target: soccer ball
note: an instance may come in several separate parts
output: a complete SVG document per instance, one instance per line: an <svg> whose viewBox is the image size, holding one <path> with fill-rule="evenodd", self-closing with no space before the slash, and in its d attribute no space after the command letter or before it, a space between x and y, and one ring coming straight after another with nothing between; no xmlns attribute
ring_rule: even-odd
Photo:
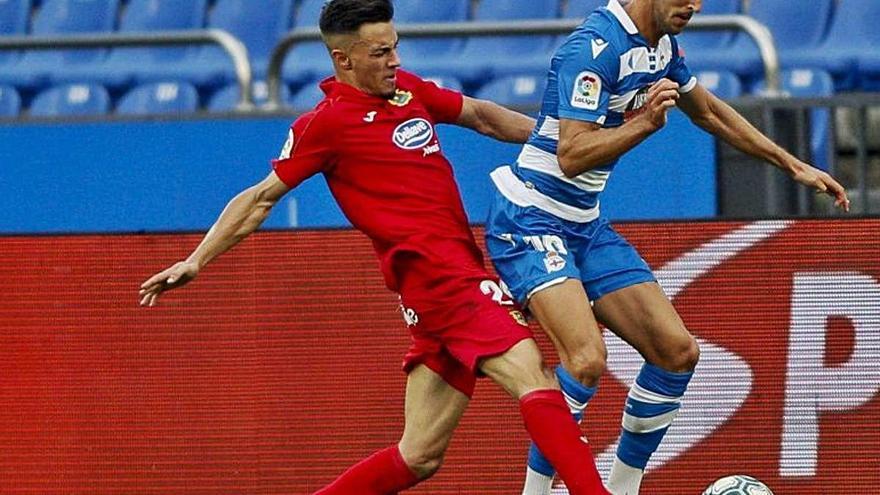
<svg viewBox="0 0 880 495"><path fill-rule="evenodd" d="M702 495L773 495L773 492L765 484L753 477L746 475L730 475L717 480L703 491Z"/></svg>

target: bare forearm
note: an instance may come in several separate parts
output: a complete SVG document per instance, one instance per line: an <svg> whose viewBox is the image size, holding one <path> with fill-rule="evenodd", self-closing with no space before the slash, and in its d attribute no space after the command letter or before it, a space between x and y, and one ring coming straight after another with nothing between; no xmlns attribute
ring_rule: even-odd
<svg viewBox="0 0 880 495"><path fill-rule="evenodd" d="M643 141L653 133L654 129L642 119L638 117L616 128L600 129L592 131L583 131L560 143L558 151L560 166L564 174L568 177L574 177L592 169L611 163Z"/></svg>
<svg viewBox="0 0 880 495"><path fill-rule="evenodd" d="M712 97L708 103L709 111L706 118L694 120L700 127L720 138L742 152L764 160L783 170L791 155L764 135L729 105L718 98Z"/></svg>
<svg viewBox="0 0 880 495"><path fill-rule="evenodd" d="M489 101L481 101L477 109L480 125L477 131L501 141L515 143L526 143L535 125L535 119L520 113L511 110Z"/></svg>
<svg viewBox="0 0 880 495"><path fill-rule="evenodd" d="M243 191L233 198L227 205L217 220L205 236L199 245L188 258L187 261L194 262L201 268L218 256L227 251L258 228L266 218L274 205L274 201L261 200L257 185Z"/></svg>

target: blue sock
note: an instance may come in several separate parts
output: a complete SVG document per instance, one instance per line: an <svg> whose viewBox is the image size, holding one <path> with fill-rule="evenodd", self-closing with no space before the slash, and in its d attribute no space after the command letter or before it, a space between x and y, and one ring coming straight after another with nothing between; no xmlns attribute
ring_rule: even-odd
<svg viewBox="0 0 880 495"><path fill-rule="evenodd" d="M680 407L680 401L694 372L672 373L645 362L627 397L623 420L623 429L617 451L617 457L626 464L637 469L644 470L650 457L658 447Z"/></svg>
<svg viewBox="0 0 880 495"><path fill-rule="evenodd" d="M563 394L576 422L580 423L583 416L583 412L588 402L596 392L596 387L587 387L581 383L570 374L560 365L556 368L555 373L560 384ZM533 470L547 476L554 476L555 470L546 458L540 451L534 443L531 443L529 451L528 462L528 466Z"/></svg>

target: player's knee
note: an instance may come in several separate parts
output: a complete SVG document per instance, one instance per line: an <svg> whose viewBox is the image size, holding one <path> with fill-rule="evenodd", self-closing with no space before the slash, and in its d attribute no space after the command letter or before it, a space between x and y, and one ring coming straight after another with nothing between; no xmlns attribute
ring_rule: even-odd
<svg viewBox="0 0 880 495"><path fill-rule="evenodd" d="M444 451L432 450L424 450L413 452L405 457L407 465L414 474L421 480L429 478L439 471L444 461Z"/></svg>
<svg viewBox="0 0 880 495"><path fill-rule="evenodd" d="M568 354L563 360L563 365L567 371L579 381L588 386L595 386L602 375L605 371L606 367L607 352L604 346L584 346Z"/></svg>
<svg viewBox="0 0 880 495"><path fill-rule="evenodd" d="M693 336L687 334L686 338L678 339L668 347L663 360L664 362L662 367L671 371L678 372L690 371L694 369L699 361L700 353L699 345Z"/></svg>

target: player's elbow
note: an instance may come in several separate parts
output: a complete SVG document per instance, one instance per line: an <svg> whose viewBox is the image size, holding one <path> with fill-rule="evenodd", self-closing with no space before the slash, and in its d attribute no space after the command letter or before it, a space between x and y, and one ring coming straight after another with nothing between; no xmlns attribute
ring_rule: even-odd
<svg viewBox="0 0 880 495"><path fill-rule="evenodd" d="M573 178L577 176L581 173L581 165L580 160L571 153L566 150L559 149L557 155L559 166L563 174L568 178Z"/></svg>

